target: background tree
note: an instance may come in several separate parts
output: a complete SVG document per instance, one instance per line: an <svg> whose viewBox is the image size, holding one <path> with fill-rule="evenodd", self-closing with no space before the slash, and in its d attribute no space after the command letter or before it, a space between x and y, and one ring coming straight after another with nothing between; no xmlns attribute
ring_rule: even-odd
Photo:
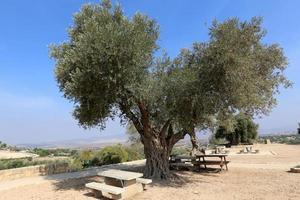
<svg viewBox="0 0 300 200"><path fill-rule="evenodd" d="M164 56L155 60L153 54L157 48L156 41L158 37L158 27L155 22L146 16L138 13L131 18L125 17L119 5L113 6L106 0L99 4L83 6L81 10L74 18L74 24L69 29L69 40L59 45L53 45L51 49L51 55L56 61L55 73L58 84L65 97L75 104L73 115L84 128L97 126L103 129L108 118L120 117L122 124L132 123L140 135L146 159L145 176L162 179L169 178L169 156L175 143L197 128L204 128L209 116L219 117L232 113L245 110L251 113L258 113L272 107L275 102L273 95L277 92L278 86L287 81L282 73L286 66L286 61L282 51L277 45L266 45L261 43L261 39L264 34L260 27L260 20L254 19L250 22L240 22L236 19L230 20L220 24L215 21L210 30L210 40L205 43L195 43L191 50L185 50L174 60Z"/></svg>
<svg viewBox="0 0 300 200"><path fill-rule="evenodd" d="M216 135L215 135L217 139L224 138L230 143L230 144L235 145L242 143L251 143L257 138L258 132L257 133L258 126L259 125L255 124L251 117L248 116L244 114L241 113L233 117L233 128L229 128L225 125L220 125L216 132Z"/></svg>

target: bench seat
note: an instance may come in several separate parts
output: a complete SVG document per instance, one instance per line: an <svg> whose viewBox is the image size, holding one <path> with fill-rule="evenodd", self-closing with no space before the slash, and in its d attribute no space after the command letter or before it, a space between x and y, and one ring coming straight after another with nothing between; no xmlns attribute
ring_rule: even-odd
<svg viewBox="0 0 300 200"><path fill-rule="evenodd" d="M136 181L139 183L147 185L148 184L152 183L152 180L150 179L141 178L137 178Z"/></svg>
<svg viewBox="0 0 300 200"><path fill-rule="evenodd" d="M190 163L170 163L170 166L175 167L191 167L194 166Z"/></svg>
<svg viewBox="0 0 300 200"><path fill-rule="evenodd" d="M224 162L218 161L196 161L191 163L194 165L224 165L229 163L229 161L222 161Z"/></svg>
<svg viewBox="0 0 300 200"><path fill-rule="evenodd" d="M105 192L115 195L119 195L125 192L125 189L123 188L113 186L109 185L108 185L104 183L90 182L92 183L87 183L85 186L90 189L99 191L104 192Z"/></svg>

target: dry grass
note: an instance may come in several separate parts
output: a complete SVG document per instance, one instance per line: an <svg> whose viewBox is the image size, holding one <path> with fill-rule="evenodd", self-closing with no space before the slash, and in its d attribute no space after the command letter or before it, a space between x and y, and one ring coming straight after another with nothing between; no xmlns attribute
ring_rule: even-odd
<svg viewBox="0 0 300 200"><path fill-rule="evenodd" d="M0 159L4 159L17 158L32 157L36 157L37 155L35 154L23 152L17 152L5 150L0 150Z"/></svg>

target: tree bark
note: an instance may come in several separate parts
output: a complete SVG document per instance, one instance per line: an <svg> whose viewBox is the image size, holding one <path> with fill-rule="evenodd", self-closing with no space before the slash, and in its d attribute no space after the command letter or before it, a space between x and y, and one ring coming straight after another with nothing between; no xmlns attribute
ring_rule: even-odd
<svg viewBox="0 0 300 200"><path fill-rule="evenodd" d="M169 165L169 158L172 147L167 144L165 139L152 137L150 138L143 138L144 150L146 160L146 164L144 174L144 176L149 178L156 179L168 179L170 174Z"/></svg>
<svg viewBox="0 0 300 200"><path fill-rule="evenodd" d="M199 148L199 144L197 139L196 134L194 129L190 130L188 134L189 134L192 145L192 148L191 155L194 155L200 151Z"/></svg>

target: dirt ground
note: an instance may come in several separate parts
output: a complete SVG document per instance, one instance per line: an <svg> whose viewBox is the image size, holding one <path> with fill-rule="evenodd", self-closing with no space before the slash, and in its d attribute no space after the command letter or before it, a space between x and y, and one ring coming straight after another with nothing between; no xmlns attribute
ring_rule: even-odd
<svg viewBox="0 0 300 200"><path fill-rule="evenodd" d="M217 172L200 172L180 171L174 172L177 177L176 181L168 182L156 182L149 186L147 190L133 197L129 200L196 200L200 199L211 200L217 199L228 200L235 199L240 200L245 199L261 199L284 200L288 199L295 200L300 200L300 174L296 174L288 172L290 167L300 164L300 145L261 145L254 147L263 151L270 151L270 154L252 155L232 155L227 159L230 160L229 171ZM33 185L24 186L0 192L0 199L7 200L43 200L56 200L60 199L71 200L95 199L90 192L90 191L84 188L84 183L91 181L91 179L75 179L67 181L59 182L52 180L48 182L40 184L31 183Z"/></svg>
<svg viewBox="0 0 300 200"><path fill-rule="evenodd" d="M4 159L17 158L32 157L37 157L38 155L30 153L24 152L17 152L6 150L0 150L0 159Z"/></svg>

